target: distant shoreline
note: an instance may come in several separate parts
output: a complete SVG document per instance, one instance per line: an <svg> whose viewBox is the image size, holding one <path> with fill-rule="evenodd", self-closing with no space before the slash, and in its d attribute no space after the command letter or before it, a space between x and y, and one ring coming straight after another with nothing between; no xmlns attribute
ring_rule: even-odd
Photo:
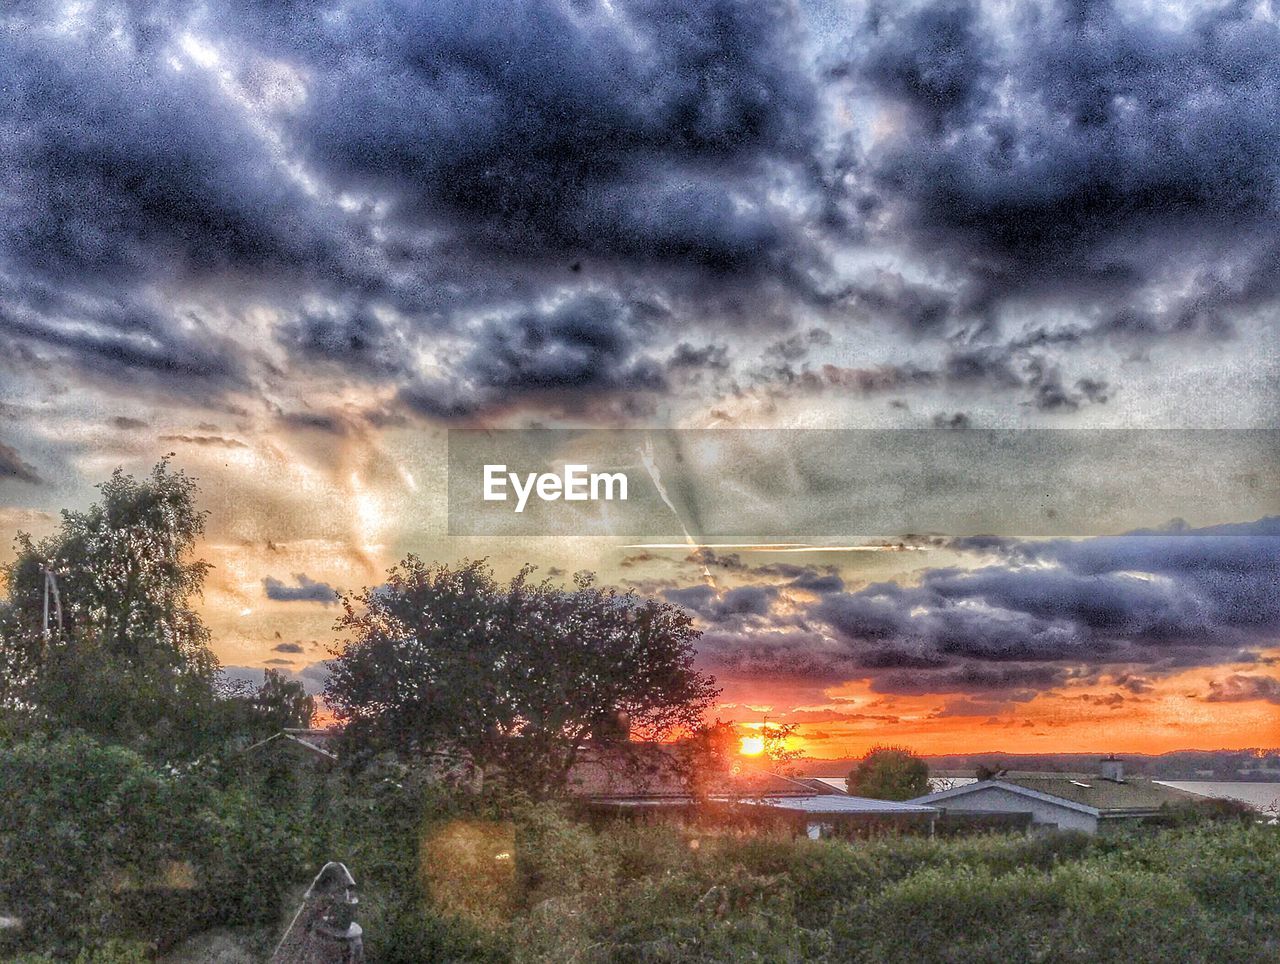
<svg viewBox="0 0 1280 964"><path fill-rule="evenodd" d="M1280 782L1280 749L1247 748L1235 750L1180 750L1159 754L1120 753L1130 773L1160 781L1197 781L1268 784ZM972 777L979 766L1027 771L1060 772L1093 772L1099 760L1109 752L1028 754L984 751L962 754L922 755L935 777ZM799 765L806 775L817 777L844 777L858 763L855 758L807 758Z"/></svg>

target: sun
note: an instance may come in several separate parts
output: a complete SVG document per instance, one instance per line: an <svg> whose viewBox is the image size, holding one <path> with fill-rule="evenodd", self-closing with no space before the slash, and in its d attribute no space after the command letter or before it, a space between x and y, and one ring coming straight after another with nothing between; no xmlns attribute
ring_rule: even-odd
<svg viewBox="0 0 1280 964"><path fill-rule="evenodd" d="M763 754L765 747L765 742L763 737L759 736L743 736L740 740L740 753L743 755L753 756Z"/></svg>

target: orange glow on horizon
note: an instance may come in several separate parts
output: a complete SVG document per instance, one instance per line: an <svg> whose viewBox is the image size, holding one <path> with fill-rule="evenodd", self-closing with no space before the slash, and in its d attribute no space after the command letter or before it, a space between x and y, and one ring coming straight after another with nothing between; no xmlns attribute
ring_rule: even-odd
<svg viewBox="0 0 1280 964"><path fill-rule="evenodd" d="M877 744L901 745L923 755L986 753L1126 753L1157 754L1186 749L1221 750L1280 746L1280 716L1266 699L1221 701L1208 698L1214 681L1233 674L1274 675L1253 664L1226 664L1214 667L1196 667L1149 681L1135 692L1106 677L1038 693L1034 698L1002 699L997 695L954 693L914 694L876 692L868 678L817 689L800 684L753 679L727 680L719 711L726 718L767 704L780 724L796 725L786 744L810 760L857 758ZM1280 649L1263 653L1269 658L1280 656Z"/></svg>

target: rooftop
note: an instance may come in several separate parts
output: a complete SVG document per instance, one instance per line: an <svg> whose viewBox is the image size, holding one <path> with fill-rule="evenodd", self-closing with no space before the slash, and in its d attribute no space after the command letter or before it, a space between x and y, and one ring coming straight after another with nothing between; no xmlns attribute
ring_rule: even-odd
<svg viewBox="0 0 1280 964"><path fill-rule="evenodd" d="M1182 803L1204 798L1189 792L1158 784L1144 778L1129 777L1119 782L1088 774L1025 774L1013 773L1000 776L998 781L1086 805L1102 812L1158 810L1162 805Z"/></svg>
<svg viewBox="0 0 1280 964"><path fill-rule="evenodd" d="M822 814L934 814L938 808L919 804L884 800L836 794L816 796L772 797L760 802L763 805L783 809Z"/></svg>
<svg viewBox="0 0 1280 964"><path fill-rule="evenodd" d="M1104 816L1152 813L1164 806L1205 799L1199 795L1156 783L1144 778L1130 777L1118 781L1095 775L1079 773L1040 773L1008 772L991 779L929 794L916 799L915 803L932 804L963 797L986 787L996 786L1031 795L1052 797L1057 801Z"/></svg>

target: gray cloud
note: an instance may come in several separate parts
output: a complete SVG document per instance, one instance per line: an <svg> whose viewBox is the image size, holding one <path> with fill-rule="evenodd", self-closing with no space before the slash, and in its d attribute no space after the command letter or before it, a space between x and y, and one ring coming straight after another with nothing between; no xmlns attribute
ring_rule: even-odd
<svg viewBox="0 0 1280 964"><path fill-rule="evenodd" d="M1184 16L1159 7L1142 13L1110 2L1046 2L1005 9L959 0L872 5L851 39L847 63L837 72L866 96L893 103L903 113L898 136L884 139L863 160L859 206L950 265L963 280L964 299L979 314L1008 298L1072 296L1099 309L1098 320L1067 329L1074 336L1141 337L1159 333L1197 332L1217 338L1229 330L1223 310L1275 297L1278 264L1273 228L1280 200L1274 146L1280 133L1280 36L1274 21L1244 3L1192 8ZM1173 299L1152 298L1153 287L1184 270L1191 272L1191 291Z"/></svg>
<svg viewBox="0 0 1280 964"><path fill-rule="evenodd" d="M536 0L517 11L485 0L451 0L426 6L335 0L320 17L291 5L88 2L74 31L59 29L49 8L18 4L5 11L0 51L9 81L0 124L0 328L32 367L214 403L298 371L378 383L402 409L451 420L522 406L554 408L585 417L630 417L677 393L731 394L757 376L786 392L983 388L1019 396L1037 411L1065 415L1112 397L1112 380L1062 362L1086 341L1227 337L1238 313L1273 301L1280 287L1280 245L1276 241L1280 44L1275 23L1240 4L1192 10L1182 21L1100 3L984 7L961 0L871 6L864 17L766 2ZM870 322L892 329L901 345L943 344L942 360L881 364L839 357L829 332ZM772 358L760 373L728 349L741 330L767 331ZM900 251L896 268L840 268L843 252ZM277 312L270 350L244 331L264 306ZM1030 319L1003 333L1007 316Z"/></svg>
<svg viewBox="0 0 1280 964"><path fill-rule="evenodd" d="M666 590L663 595L672 603L694 611L705 620L712 623L732 621L737 617L766 616L778 594L778 588L770 586L742 586L721 591L704 585L680 589Z"/></svg>
<svg viewBox="0 0 1280 964"><path fill-rule="evenodd" d="M1210 681L1210 689L1204 699L1209 702L1243 702L1260 700L1275 704L1280 704L1280 681L1274 677L1238 674L1233 674L1223 679Z"/></svg>
<svg viewBox="0 0 1280 964"><path fill-rule="evenodd" d="M740 598L705 587L667 592L668 598L694 609L710 626L700 650L712 668L746 676L777 674L821 682L868 677L875 692L905 694L950 693L984 694L1001 700L1023 699L1074 680L1093 678L1109 666L1112 681L1138 695L1150 690L1153 678L1190 666L1252 661L1280 635L1280 604L1273 590L1280 575L1280 517L1252 523L1131 533L1080 540L953 539L949 547L995 560L972 568L935 567L923 570L914 584L873 583L854 590L831 589L798 614L775 615L766 601L773 598L755 585ZM1214 687L1210 698L1221 701L1253 690L1233 678ZM736 612L751 613L754 622L734 618Z"/></svg>
<svg viewBox="0 0 1280 964"><path fill-rule="evenodd" d="M11 479L35 485L43 481L38 474L35 468L25 461L14 448L0 442L0 479Z"/></svg>
<svg viewBox="0 0 1280 964"><path fill-rule="evenodd" d="M512 404L523 399L553 396L568 404L585 405L591 396L605 393L654 392L664 388L665 378L659 363L639 351L639 338L657 312L650 305L625 303L610 294L583 294L546 308L488 320L466 354L451 367L449 376L436 380L422 379L402 397L417 409L441 417L468 415L486 406Z"/></svg>
<svg viewBox="0 0 1280 964"><path fill-rule="evenodd" d="M268 598L276 601L293 602L297 601L310 602L319 602L329 606L337 600L338 593L336 589L328 584L311 579L303 573L295 573L294 578L296 585L291 586L273 577L263 578L264 591Z"/></svg>

